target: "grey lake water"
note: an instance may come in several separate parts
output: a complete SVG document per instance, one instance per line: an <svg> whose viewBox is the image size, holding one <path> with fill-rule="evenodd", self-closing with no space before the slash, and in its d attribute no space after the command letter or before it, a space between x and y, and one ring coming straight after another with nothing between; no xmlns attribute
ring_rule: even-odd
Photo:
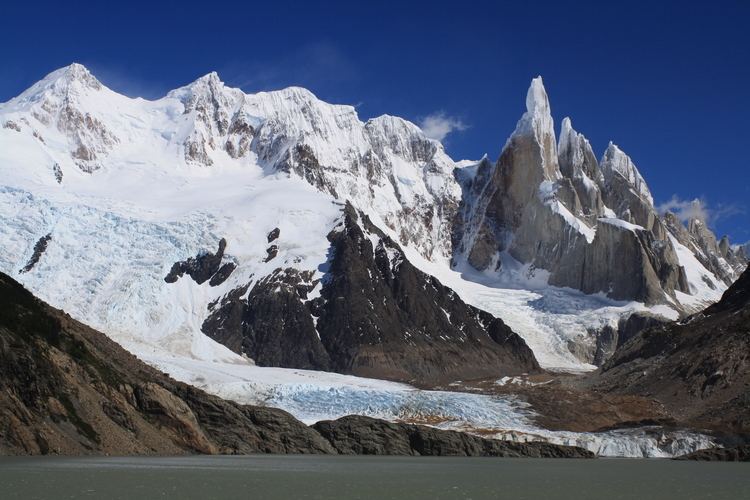
<svg viewBox="0 0 750 500"><path fill-rule="evenodd" d="M579 499L750 499L750 464L679 462L666 460L624 459L575 460L409 457L267 456L223 456L104 458L74 458L42 457L0 458L0 499L9 499L272 499Z"/></svg>

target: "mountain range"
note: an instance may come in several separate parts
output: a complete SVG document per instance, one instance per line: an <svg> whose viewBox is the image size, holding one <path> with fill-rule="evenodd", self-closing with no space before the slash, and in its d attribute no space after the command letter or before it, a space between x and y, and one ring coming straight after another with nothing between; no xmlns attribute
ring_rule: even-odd
<svg viewBox="0 0 750 500"><path fill-rule="evenodd" d="M324 103L302 87L250 94L226 86L213 72L156 100L126 97L107 88L83 66L76 63L53 72L15 98L0 105L0 269L42 299L110 337L138 357L177 378L221 395L235 394L237 380L210 382L220 368L249 365L329 372L402 382L426 388L458 381L563 372L584 372L618 363L624 346L643 329L688 319L719 299L748 266L745 249L713 234L705 221L658 212L645 178L624 151L611 142L598 160L589 141L565 117L556 135L550 102L541 77L533 79L526 95L526 108L496 159L453 161L441 145L408 120L386 115L361 122L354 107Z"/></svg>

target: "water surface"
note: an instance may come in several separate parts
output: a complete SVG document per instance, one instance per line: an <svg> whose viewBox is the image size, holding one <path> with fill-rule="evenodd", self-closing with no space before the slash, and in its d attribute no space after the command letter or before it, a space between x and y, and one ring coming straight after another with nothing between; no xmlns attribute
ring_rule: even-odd
<svg viewBox="0 0 750 500"><path fill-rule="evenodd" d="M750 499L750 464L679 462L664 460L641 460L612 459L584 460L405 457L265 456L222 456L109 458L72 458L42 457L0 458L0 499L132 499L170 498L181 499L329 499L333 498L356 499L610 499Z"/></svg>

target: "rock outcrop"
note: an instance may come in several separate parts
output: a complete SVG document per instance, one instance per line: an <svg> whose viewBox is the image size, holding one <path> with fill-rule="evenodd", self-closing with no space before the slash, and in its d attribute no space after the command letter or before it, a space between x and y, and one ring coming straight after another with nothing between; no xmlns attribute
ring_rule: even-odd
<svg viewBox="0 0 750 500"><path fill-rule="evenodd" d="M559 144L556 143L549 101L541 80L533 79L526 101L526 110L494 166L485 160L479 165L473 178L464 183L461 211L454 234L454 264L464 258L476 269L501 272L501 254L506 253L515 260L549 272L549 284L578 289L588 293L602 292L615 299L636 300L652 304L672 301L675 291L689 292L687 278L654 205L648 187L630 158L612 143L598 164L586 138L574 130L569 119L564 119Z"/></svg>
<svg viewBox="0 0 750 500"><path fill-rule="evenodd" d="M279 269L250 288L238 288L215 306L203 326L203 332L238 352L250 356L260 365L321 369L372 377L423 383L533 372L540 368L524 341L499 319L468 305L436 279L416 269L405 257L400 247L351 206L347 204L340 227L329 234L331 257L322 280L312 280L313 272L299 272L293 269Z"/></svg>
<svg viewBox="0 0 750 500"><path fill-rule="evenodd" d="M140 361L102 334L89 328L41 302L9 277L0 274L0 294L4 298L0 307L0 454L77 454L290 453L334 453L333 447L316 432L281 410L238 405L207 394L186 384L178 383Z"/></svg>
<svg viewBox="0 0 750 500"><path fill-rule="evenodd" d="M45 251L51 239L51 234L48 233L40 238L34 245L33 252L31 256L26 264L19 272L24 273L31 271L33 268L39 261L42 255Z"/></svg>
<svg viewBox="0 0 750 500"><path fill-rule="evenodd" d="M186 274L190 276L196 283L201 284L209 280L210 286L217 286L222 283L229 277L236 267L236 264L225 256L226 241L223 237L219 242L218 250L215 254L207 251L195 257L191 257L184 261L174 263L164 280L166 283L174 283L180 278Z"/></svg>
<svg viewBox="0 0 750 500"><path fill-rule="evenodd" d="M716 277L720 283L728 286L732 284L743 271L749 261L741 248L732 248L726 235L719 241L704 220L696 217L689 219L685 226L676 215L668 211L663 215L663 220L672 237L678 242L687 248L692 253L702 266ZM708 275L706 279L713 287L718 286Z"/></svg>
<svg viewBox="0 0 750 500"><path fill-rule="evenodd" d="M333 421L322 421L314 424L313 428L326 438L339 453L350 455L408 455L431 456L470 456L503 457L564 458L595 458L594 454L587 450L577 447L562 447L545 443L520 443L485 439L459 432L438 430L430 427L408 424L397 424L362 416L349 416Z"/></svg>
<svg viewBox="0 0 750 500"><path fill-rule="evenodd" d="M701 450L685 455L677 456L675 460L708 461L739 462L750 462L750 445L741 445L739 446L724 448L713 448Z"/></svg>
<svg viewBox="0 0 750 500"><path fill-rule="evenodd" d="M514 443L484 439L460 433L407 424L390 423L363 417L349 417L308 427L279 409L240 405L209 395L198 389L175 381L138 360L104 335L72 319L66 314L43 303L6 275L0 273L0 393L0 455L99 455L138 455L286 453L486 456L593 457L585 449L541 443ZM379 444L369 447L366 436Z"/></svg>
<svg viewBox="0 0 750 500"><path fill-rule="evenodd" d="M750 268L724 293L721 300L698 314L678 323L668 323L645 330L623 344L603 367L600 373L593 376L594 386L601 390L649 396L657 399L668 408L678 422L697 427L711 428L724 433L749 434L750 430L750 298Z"/></svg>

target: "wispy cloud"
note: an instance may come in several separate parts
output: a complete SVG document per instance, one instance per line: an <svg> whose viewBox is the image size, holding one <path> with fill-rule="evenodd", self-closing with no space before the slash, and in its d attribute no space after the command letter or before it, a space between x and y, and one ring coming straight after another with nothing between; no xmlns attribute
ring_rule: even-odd
<svg viewBox="0 0 750 500"><path fill-rule="evenodd" d="M171 88L167 85L159 85L155 82L151 81L147 78L141 78L130 68L113 64L104 64L98 63L90 65L83 61L82 62L95 77L112 90L130 97L142 97L148 99L156 99L164 96Z"/></svg>
<svg viewBox="0 0 750 500"><path fill-rule="evenodd" d="M274 90L293 85L314 88L355 80L360 76L356 63L342 50L335 45L327 42L315 42L300 47L296 50L289 53L284 57L271 60L237 61L228 65L219 73L229 84L251 92L263 90Z"/></svg>
<svg viewBox="0 0 750 500"><path fill-rule="evenodd" d="M463 131L470 127L464 122L461 119L447 115L444 111L437 111L421 119L419 125L427 137L440 141L442 141L451 133L455 131Z"/></svg>
<svg viewBox="0 0 750 500"><path fill-rule="evenodd" d="M677 195L673 195L670 200L658 205L657 210L662 213L669 211L675 214L681 221L686 222L692 219L699 219L711 225L724 218L739 214L745 213L745 208L736 204L717 204L714 206L709 206L708 202L702 198L697 198L690 200L681 199Z"/></svg>

